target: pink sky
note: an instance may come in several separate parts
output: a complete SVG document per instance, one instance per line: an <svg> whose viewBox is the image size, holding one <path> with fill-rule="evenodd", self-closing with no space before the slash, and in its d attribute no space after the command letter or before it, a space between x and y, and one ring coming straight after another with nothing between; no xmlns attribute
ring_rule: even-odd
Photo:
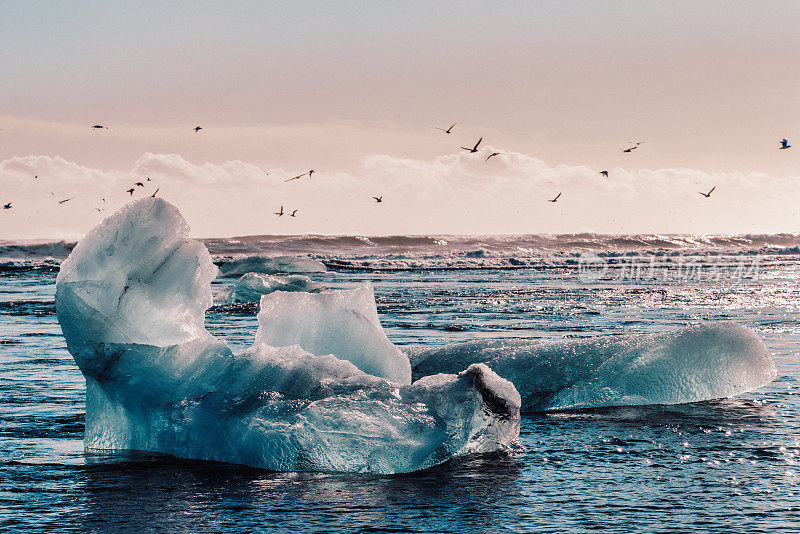
<svg viewBox="0 0 800 534"><path fill-rule="evenodd" d="M493 7L480 2L383 4L361 2L272 4L237 2L218 7L203 3L182 4L8 3L0 3L0 19L12 22L0 37L0 73L0 202L14 202L13 209L0 211L0 239L78 236L106 213L94 211L103 195L116 206L126 200L125 189L145 171L154 174L162 194L184 211L198 236L265 233L357 233L704 232L797 231L795 207L800 199L800 149L777 150L779 138L800 139L800 62L796 61L800 7L790 3L716 2L575 2L511 3ZM460 154L459 145L472 144L483 135L484 146L509 154L480 165ZM302 210L291 222L269 216L283 203ZM316 168L313 183L283 183L282 179ZM646 142L630 155L618 149L636 139ZM53 195L77 197L67 205L53 205ZM459 122L448 137L432 128ZM563 190L564 197L554 207L543 200ZM719 187L708 202L696 192ZM387 196L381 206L371 204L372 194ZM613 171L607 182L595 175L601 169ZM110 130L90 131L93 123L107 124Z"/></svg>

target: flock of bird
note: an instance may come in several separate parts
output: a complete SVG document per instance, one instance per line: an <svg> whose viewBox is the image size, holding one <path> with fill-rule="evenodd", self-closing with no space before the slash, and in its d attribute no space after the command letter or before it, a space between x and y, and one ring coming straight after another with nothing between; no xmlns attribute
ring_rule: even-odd
<svg viewBox="0 0 800 534"><path fill-rule="evenodd" d="M461 146L460 148L471 154L480 152L479 147L483 140L481 136L473 146ZM301 174L284 180L284 183L299 180L305 177L311 178L316 170L312 169ZM624 153L630 153L638 148L645 141L632 141L629 146L619 149ZM145 183L141 181L136 181L133 186L125 191L132 197L137 188L145 188ZM281 205L280 210L273 214L279 217L287 214L291 217L295 217L300 209L295 209L290 213L283 211L285 206ZM457 123L454 123L447 128L436 127L434 128L448 135L452 134ZM779 140L779 149L784 150L792 147L786 138ZM501 152L494 151L487 155L483 162L488 162L491 158L502 156ZM713 186L708 192L697 192L704 197L709 199L717 186ZM89 127L94 131L98 130L109 129L106 125L95 124ZM553 199L547 199L547 202L556 203L562 195L560 191ZM13 201L2 205L3 210L13 209ZM372 197L376 203L383 203L383 195ZM609 175L608 170L603 170L598 173L607 179ZM74 198L69 198L57 200L62 205ZM196 133L204 129L200 126L195 126L192 130ZM161 188L157 188L150 196L155 197ZM147 176L145 182L151 182L151 178ZM104 211L104 208L94 208L98 211ZM103 198L101 202L105 203L107 199ZM269 171L263 171L269 176ZM38 180L38 174L33 178ZM51 196L56 196L51 192Z"/></svg>

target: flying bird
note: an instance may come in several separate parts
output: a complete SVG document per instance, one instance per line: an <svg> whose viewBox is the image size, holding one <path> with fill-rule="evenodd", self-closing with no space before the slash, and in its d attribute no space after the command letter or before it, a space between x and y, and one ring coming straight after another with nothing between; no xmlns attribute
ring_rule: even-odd
<svg viewBox="0 0 800 534"><path fill-rule="evenodd" d="M373 196L372 198L378 203L381 203L382 201L382 196L378 197Z"/></svg>
<svg viewBox="0 0 800 534"><path fill-rule="evenodd" d="M308 172L302 174L286 180L284 180L284 182L288 182L290 181L297 180L308 174Z"/></svg>
<svg viewBox="0 0 800 534"><path fill-rule="evenodd" d="M102 125L96 124L91 126L92 129L108 129L107 127Z"/></svg>
<svg viewBox="0 0 800 534"><path fill-rule="evenodd" d="M600 171L599 174L607 178L609 174L607 170L602 170L604 171Z"/></svg>
<svg viewBox="0 0 800 534"><path fill-rule="evenodd" d="M274 212L275 215L279 216L283 216L284 214L284 209L282 205L279 212Z"/></svg>
<svg viewBox="0 0 800 534"><path fill-rule="evenodd" d="M194 130L196 134L199 130L203 129L202 127L198 126L197 126L192 130Z"/></svg>
<svg viewBox="0 0 800 534"><path fill-rule="evenodd" d="M636 141L634 145L629 147L625 149L619 149L626 153L630 153L631 152L637 148L644 142L641 141Z"/></svg>
<svg viewBox="0 0 800 534"><path fill-rule="evenodd" d="M296 217L296 213L300 210L296 209L289 215L292 217Z"/></svg>
<svg viewBox="0 0 800 534"><path fill-rule="evenodd" d="M557 196L553 199L549 199L548 202L555 203L556 203L562 194L560 191Z"/></svg>
<svg viewBox="0 0 800 534"><path fill-rule="evenodd" d="M466 150L471 153L475 153L478 152L477 148L480 144L482 140L482 136L472 148L461 146L462 149Z"/></svg>
<svg viewBox="0 0 800 534"><path fill-rule="evenodd" d="M63 204L73 199L71 198L66 198L68 199L59 200L58 202L59 204Z"/></svg>
<svg viewBox="0 0 800 534"><path fill-rule="evenodd" d="M3 209L6 210L11 209L12 207L12 202L6 203L8 204L3 205Z"/></svg>
<svg viewBox="0 0 800 534"><path fill-rule="evenodd" d="M34 179L38 179L38 175L36 175L35 174Z"/></svg>
<svg viewBox="0 0 800 534"><path fill-rule="evenodd" d="M134 188L132 188L126 191L129 192L130 196L132 196L134 191Z"/></svg>
<svg viewBox="0 0 800 534"><path fill-rule="evenodd" d="M445 129L439 127L435 127L435 129L442 131L447 134L451 134L454 127L457 123L453 123L449 128Z"/></svg>
<svg viewBox="0 0 800 534"><path fill-rule="evenodd" d="M155 198L156 196L156 195L160 189L158 187L151 196L151 198Z"/></svg>
<svg viewBox="0 0 800 534"><path fill-rule="evenodd" d="M488 155L485 161L488 161L490 158L501 155L501 153L497 152L493 152L492 154Z"/></svg>
<svg viewBox="0 0 800 534"><path fill-rule="evenodd" d="M313 169L311 170L307 173L308 175L310 179L311 177L315 171Z"/></svg>
<svg viewBox="0 0 800 534"><path fill-rule="evenodd" d="M714 186L708 193L698 192L701 195L707 198L709 198L710 197L712 192L715 190L716 186Z"/></svg>
<svg viewBox="0 0 800 534"><path fill-rule="evenodd" d="M791 147L791 146L786 138L785 140L785 138L780 141L781 145L779 148L780 149L787 149Z"/></svg>
<svg viewBox="0 0 800 534"><path fill-rule="evenodd" d="M150 177L146 177L146 181L149 181L147 182L151 181L151 178Z"/></svg>
<svg viewBox="0 0 800 534"><path fill-rule="evenodd" d="M144 184L141 182L137 182L134 184L135 186L144 187Z"/></svg>

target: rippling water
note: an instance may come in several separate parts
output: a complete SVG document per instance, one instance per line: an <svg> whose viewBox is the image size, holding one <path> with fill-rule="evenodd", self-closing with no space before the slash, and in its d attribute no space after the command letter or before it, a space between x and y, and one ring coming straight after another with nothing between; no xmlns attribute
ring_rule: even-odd
<svg viewBox="0 0 800 534"><path fill-rule="evenodd" d="M523 416L519 451L511 455L464 458L424 472L399 476L266 472L238 466L181 460L149 454L90 455L83 452L84 381L67 351L56 320L53 299L57 260L69 251L69 245L49 246L55 262L44 262L40 250L0 271L0 531L122 531L251 532L258 529L287 531L540 532L751 532L800 531L800 502L797 459L800 448L800 314L796 305L800 266L795 237L717 242L709 238L671 242L650 237L597 247L612 264L598 279L585 280L573 260L593 243L525 246L519 240L493 244L490 237L452 245L452 238L385 243L357 240L347 245L271 238L207 242L214 253L223 256L258 250L294 253L310 251L337 270L311 276L329 287L346 287L367 279L374 283L382 323L390 339L400 345L431 345L489 337L553 338L663 331L703 321L733 320L756 329L775 357L779 377L772 384L740 398L670 407L635 407ZM251 343L256 324L253 306L218 306L207 314L209 329L239 349ZM730 255L724 275L704 267L690 277L681 271L684 254L693 255L692 265L713 266L723 253ZM630 265L650 262L658 257L659 276L631 276ZM729 275L739 258L759 261L743 280ZM224 290L233 280L217 280L213 290ZM28 248L17 248L6 255L26 256ZM763 250L765 240L784 249ZM631 261L631 251L646 253Z"/></svg>

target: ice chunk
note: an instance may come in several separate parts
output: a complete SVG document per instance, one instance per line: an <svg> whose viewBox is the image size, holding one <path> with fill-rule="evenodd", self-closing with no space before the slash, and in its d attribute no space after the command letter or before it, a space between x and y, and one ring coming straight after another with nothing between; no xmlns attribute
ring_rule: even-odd
<svg viewBox="0 0 800 534"><path fill-rule="evenodd" d="M204 246L188 238L188 228L176 209L161 199L147 198L128 205L89 233L62 265L56 288L56 309L68 347L85 376L87 385L85 445L88 449L141 450L168 453L179 457L224 461L277 470L320 470L395 473L424 469L460 454L494 451L508 446L518 436L520 398L513 386L483 365L472 365L459 374L439 374L408 386L363 372L355 363L330 354L314 355L299 346L275 347L260 341L243 353L235 356L226 344L210 335L203 326L204 311L211 305L210 283L216 271ZM333 313L333 306L363 305L359 298L344 296L320 312ZM355 338L374 344L374 333L364 337ZM369 312L365 312L370 327L376 327ZM354 333L344 329L338 335L345 338ZM360 319L352 324L367 327ZM367 295L365 288L353 295Z"/></svg>
<svg viewBox="0 0 800 534"><path fill-rule="evenodd" d="M224 297L226 304L243 303L258 303L262 295L268 294L276 291L317 293L325 290L325 287L312 281L308 277L301 275L277 276L255 273L247 273L241 277L227 293Z"/></svg>
<svg viewBox="0 0 800 534"><path fill-rule="evenodd" d="M728 397L755 389L774 379L776 373L771 355L756 334L748 328L729 322L694 326L667 333L647 335L605 336L591 339L548 342L521 339L503 340L483 340L451 345L436 349L419 351L412 356L415 376L452 371L479 361L485 363L501 376L513 382L522 396L522 411L536 411L589 408L607 406L687 403Z"/></svg>
<svg viewBox="0 0 800 534"><path fill-rule="evenodd" d="M326 272L326 266L320 262L309 258L286 256L251 256L235 259L225 262L220 268L220 272L221 276L228 277L240 276L248 273L261 273L265 274L288 273L299 273L297 274Z"/></svg>
<svg viewBox="0 0 800 534"><path fill-rule="evenodd" d="M350 361L363 372L405 384L411 384L411 367L407 356L388 340L379 322L372 285L366 283L355 289L334 291L316 294L277 292L262 296L258 331L256 335L257 342L278 346L298 345L307 351L317 355L333 354L340 359Z"/></svg>

